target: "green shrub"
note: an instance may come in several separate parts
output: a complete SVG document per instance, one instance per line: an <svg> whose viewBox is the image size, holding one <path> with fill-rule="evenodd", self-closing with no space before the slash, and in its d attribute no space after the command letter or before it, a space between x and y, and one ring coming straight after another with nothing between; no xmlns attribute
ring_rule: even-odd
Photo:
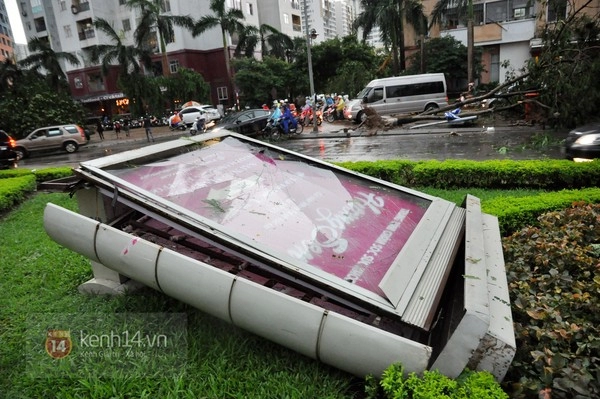
<svg viewBox="0 0 600 399"><path fill-rule="evenodd" d="M449 378L436 370L425 371L420 378L415 372L405 376L403 366L398 363L389 366L383 373L380 385L384 397L392 399L400 398L415 399L506 399L508 396L490 373L486 371L477 372L466 370L455 380ZM372 379L371 383L366 385L369 397L374 397Z"/></svg>
<svg viewBox="0 0 600 399"><path fill-rule="evenodd" d="M528 161L502 160L470 161L472 160L421 161L391 160L390 161L356 162L338 163L338 165L351 170L407 187L429 187L449 189L460 188L475 188L498 189L532 188L545 190L572 189L597 186L600 179L600 160L584 163L576 163L566 160L532 160Z"/></svg>
<svg viewBox="0 0 600 399"><path fill-rule="evenodd" d="M421 162L402 160L383 160L379 161L368 161L348 162L338 163L338 165L347 169L396 184L403 186L412 186L416 184L412 170L413 170L414 166L419 164Z"/></svg>
<svg viewBox="0 0 600 399"><path fill-rule="evenodd" d="M570 188L593 187L600 181L600 162L576 163L566 160L537 160L525 161L503 160L475 161L465 160L448 160L444 161L431 161L419 163L413 170L415 182L422 186L428 186L448 189L452 188L477 187L495 189L532 188L552 190Z"/></svg>
<svg viewBox="0 0 600 399"><path fill-rule="evenodd" d="M513 197L499 197L482 202L482 210L487 213L497 216L499 221L500 228L502 235L508 235L516 231L525 226L537 224L537 218L541 215L546 212L567 208L576 202L596 203L600 203L600 188L590 188L578 190L565 190L554 192L546 192L535 196L515 198Z"/></svg>
<svg viewBox="0 0 600 399"><path fill-rule="evenodd" d="M72 168L68 167L55 167L51 168L46 168L33 171L35 175L38 182L44 182L52 180L66 177L73 176L73 172Z"/></svg>
<svg viewBox="0 0 600 399"><path fill-rule="evenodd" d="M0 170L0 179L10 178L23 176L32 174L32 171L28 169L2 169L4 170Z"/></svg>
<svg viewBox="0 0 600 399"><path fill-rule="evenodd" d="M524 228L505 238L503 243L517 344L517 352L504 383L512 390L511 396L517 398L536 397L539 392L545 389L552 390L552 399L600 397L600 275L599 249L600 243L600 204L577 204L567 209L547 213L539 218L537 226Z"/></svg>
<svg viewBox="0 0 600 399"><path fill-rule="evenodd" d="M0 179L0 211L5 211L11 208L15 205L23 201L28 193L35 191L37 185L35 177L33 174L29 174L18 177Z"/></svg>

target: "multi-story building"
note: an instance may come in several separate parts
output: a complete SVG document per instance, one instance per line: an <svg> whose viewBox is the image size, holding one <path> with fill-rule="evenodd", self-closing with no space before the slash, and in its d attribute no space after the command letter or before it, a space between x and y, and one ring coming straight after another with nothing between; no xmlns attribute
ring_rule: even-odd
<svg viewBox="0 0 600 399"><path fill-rule="evenodd" d="M7 11L4 0L0 0L0 62L3 62L7 59L12 59L14 52L14 41L12 31L9 20Z"/></svg>
<svg viewBox="0 0 600 399"><path fill-rule="evenodd" d="M539 53L541 44L540 34L545 27L553 27L557 21L565 19L572 7L576 8L582 4L583 0L568 1L546 2L522 0L473 0L474 38L474 46L482 49L484 71L480 79L480 83L499 82L505 82L507 72L516 72L526 66L527 62ZM450 35L467 45L467 28L459 16L465 14L464 10L452 8L445 13L443 24L435 28L432 33L433 37L440 35ZM600 8L600 0L592 0L587 9L587 13L597 13ZM430 14L437 0L424 0L424 7Z"/></svg>
<svg viewBox="0 0 600 399"><path fill-rule="evenodd" d="M99 115L105 113L109 115L128 112L128 100L117 85L119 67L117 65L104 77L99 65L92 65L88 50L97 44L111 44L109 38L101 31L94 28L93 21L101 17L111 23L125 45L134 45L134 33L140 14L140 10L128 8L126 0L75 0L65 1L22 0L18 3L24 30L27 40L36 37L46 39L56 52L71 52L79 58L80 65L64 64L73 97L86 105L92 114ZM356 12L357 0L226 0L226 9L236 8L243 12L246 24L258 27L262 24L267 24L292 37L302 37L306 35L305 24L318 33L314 43L350 34ZM210 86L212 104L227 107L235 104L235 89L226 70L221 29L214 28L194 38L188 30L175 27L173 40L167 44L169 72L175 73L180 66L192 69L201 74ZM163 11L172 15L188 15L195 19L212 14L209 0L163 0ZM162 73L161 57L155 44L155 73ZM226 40L229 51L232 55L237 38L227 35ZM303 12L306 5L307 22Z"/></svg>
<svg viewBox="0 0 600 399"><path fill-rule="evenodd" d="M107 76L103 75L99 66L91 63L88 51L92 46L100 44L111 44L107 36L102 32L94 28L93 21L100 17L110 22L121 37L125 45L134 45L134 33L140 14L139 9L131 9L126 4L126 0L87 0L57 1L26 0L18 2L27 41L34 37L46 38L54 50L76 54L80 61L80 65L65 64L63 67L67 74L73 97L86 105L92 114L111 114L127 112L127 99L117 86L118 66L114 67ZM175 26L174 36L167 46L170 73L175 73L180 66L192 69L201 74L210 86L212 103L218 105L231 106L236 96L225 67L221 29L217 27L195 37L187 30ZM174 15L188 15L195 19L214 13L209 9L209 2L197 0L163 0L163 11ZM257 0L228 0L227 6L242 10L247 24L259 25ZM155 41L154 58L156 71L162 73L157 41ZM226 39L228 46L235 44L233 38L228 35Z"/></svg>

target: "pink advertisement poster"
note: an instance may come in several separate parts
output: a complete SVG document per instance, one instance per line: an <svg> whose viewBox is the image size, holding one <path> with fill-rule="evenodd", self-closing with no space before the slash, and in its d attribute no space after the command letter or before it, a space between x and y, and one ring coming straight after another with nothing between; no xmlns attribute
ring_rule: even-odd
<svg viewBox="0 0 600 399"><path fill-rule="evenodd" d="M315 166L295 157L228 137L218 143L162 161L111 172L126 181L221 225L224 231L244 236L271 249L270 253L275 256L283 254L296 260L299 265L307 264L383 296L379 283L427 210L430 201L376 183L319 166Z"/></svg>

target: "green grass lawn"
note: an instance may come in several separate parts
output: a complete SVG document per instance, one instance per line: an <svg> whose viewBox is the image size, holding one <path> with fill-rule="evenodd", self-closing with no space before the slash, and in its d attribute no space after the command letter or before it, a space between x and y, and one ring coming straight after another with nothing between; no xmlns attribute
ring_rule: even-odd
<svg viewBox="0 0 600 399"><path fill-rule="evenodd" d="M82 295L77 290L77 286L93 277L88 259L56 244L46 234L43 227L43 208L48 201L72 210L77 208L76 200L59 193L39 193L6 215L0 223L0 252L2 259L0 266L0 398L292 398L345 398L361 396L363 381L251 334L150 289L143 289L127 296L112 298ZM145 315L150 314L184 314L186 323L183 329L185 349L164 354L166 361L157 363L149 359L127 362L126 367L117 367L105 359L91 359L83 363L75 363L68 356L63 359L53 359L44 351L46 329L55 325L51 321L94 315L110 324L120 315ZM176 363L169 356L178 358Z"/></svg>

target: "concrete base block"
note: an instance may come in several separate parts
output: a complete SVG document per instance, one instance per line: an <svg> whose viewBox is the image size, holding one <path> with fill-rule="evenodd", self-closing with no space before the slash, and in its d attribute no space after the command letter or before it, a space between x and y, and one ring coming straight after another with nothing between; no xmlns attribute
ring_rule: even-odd
<svg viewBox="0 0 600 399"><path fill-rule="evenodd" d="M113 296L126 294L126 293L137 290L144 287L144 285L134 280L128 280L124 283L120 283L115 281L104 279L94 278L82 284L78 287L78 291L83 294L98 295L106 295Z"/></svg>

